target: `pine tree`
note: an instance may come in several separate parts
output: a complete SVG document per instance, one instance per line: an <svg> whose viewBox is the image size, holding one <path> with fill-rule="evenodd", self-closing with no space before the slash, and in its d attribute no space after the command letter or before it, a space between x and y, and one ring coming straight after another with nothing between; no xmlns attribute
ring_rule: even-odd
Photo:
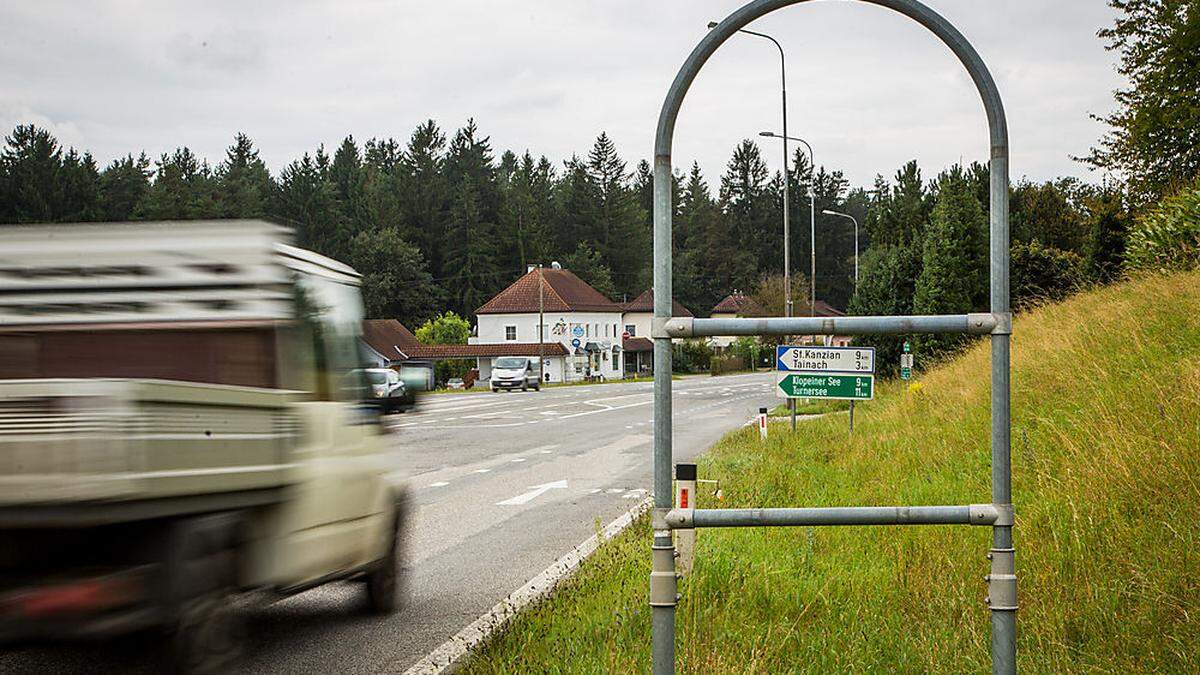
<svg viewBox="0 0 1200 675"><path fill-rule="evenodd" d="M428 120L416 128L410 138L405 152L408 168L403 191L405 205L403 235L418 246L428 262L434 277L444 276L442 245L449 205L449 190L444 172L446 138L433 120Z"/></svg>
<svg viewBox="0 0 1200 675"><path fill-rule="evenodd" d="M465 174L458 183L450 211L445 237L446 262L444 272L447 276L445 286L449 291L452 309L467 316L490 298L496 287L501 272L510 274L516 270L500 270L495 266L494 223L484 220L480 195L471 176Z"/></svg>
<svg viewBox="0 0 1200 675"><path fill-rule="evenodd" d="M357 144L352 136L346 136L335 152L328 173L341 216L342 227L337 236L338 250L344 254L348 253L349 243L359 232L374 229L367 206L365 192L366 174Z"/></svg>
<svg viewBox="0 0 1200 675"><path fill-rule="evenodd" d="M272 210L274 216L295 229L297 242L300 246L331 257L338 258L347 252L340 249L339 233L346 229L341 212L338 208L334 188L328 176L328 159L323 149L319 147L314 158L306 152L301 159L293 161L280 173L279 188L276 194L276 203Z"/></svg>
<svg viewBox="0 0 1200 675"><path fill-rule="evenodd" d="M677 204L679 213L675 219L672 233L676 243L673 264L673 291L676 299L695 313L706 312L734 286L731 278L717 278L713 265L727 256L732 248L732 241L724 230L719 210L704 179L698 163L693 162Z"/></svg>
<svg viewBox="0 0 1200 675"><path fill-rule="evenodd" d="M218 209L222 218L260 218L266 215L275 187L273 180L249 137L243 133L237 133L232 145L227 148L225 161L218 166L216 173Z"/></svg>
<svg viewBox="0 0 1200 675"><path fill-rule="evenodd" d="M144 152L135 158L130 154L109 164L100 175L98 188L99 210L101 219L111 221L123 221L133 218L137 205L144 197L150 188L151 162Z"/></svg>
<svg viewBox="0 0 1200 675"><path fill-rule="evenodd" d="M595 209L594 236L587 238L596 242L596 249L615 278L618 293L635 294L641 292L648 280L645 275L650 257L650 241L647 213L638 206L636 194L629 187L629 175L624 161L619 157L615 145L603 131L597 138L588 156L587 167L594 186L597 203Z"/></svg>
<svg viewBox="0 0 1200 675"><path fill-rule="evenodd" d="M157 163L154 181L135 210L135 218L151 220L197 219L219 217L219 209L214 197L216 186L210 168L186 147L180 147L171 155L163 154Z"/></svg>
<svg viewBox="0 0 1200 675"><path fill-rule="evenodd" d="M747 138L735 150L721 181L720 198L725 227L731 239L726 250L729 257L718 275L729 279L731 286L750 289L757 282L760 272L759 261L774 228L768 221L770 194L768 190L768 170L757 145ZM713 245L726 244L714 237Z"/></svg>
<svg viewBox="0 0 1200 675"><path fill-rule="evenodd" d="M961 166L955 166L940 176L937 185L937 196L930 223L923 238L921 273L916 282L913 304L914 314L957 314L983 310L987 306L988 254L987 221ZM963 335L932 335L918 337L917 343L925 355L939 354L965 343Z"/></svg>
<svg viewBox="0 0 1200 675"><path fill-rule="evenodd" d="M63 155L56 182L56 189L55 220L66 222L83 222L97 220L101 215L99 200L99 173L93 157L88 153L80 155L72 148Z"/></svg>
<svg viewBox="0 0 1200 675"><path fill-rule="evenodd" d="M62 153L56 140L49 131L31 124L16 126L11 135L5 137L5 148L0 154L0 167L3 177L3 199L0 203L0 222L32 223L57 221L60 213L58 206L59 188L58 183L62 162Z"/></svg>
<svg viewBox="0 0 1200 675"><path fill-rule="evenodd" d="M368 140L364 147L363 170L363 204L366 225L373 230L392 228L402 235L406 218L404 194L409 178L410 168L399 142L392 138Z"/></svg>
<svg viewBox="0 0 1200 675"><path fill-rule="evenodd" d="M555 189L555 196L557 215L553 233L555 255L562 257L574 252L579 243L586 243L590 248L597 249L601 246L596 236L598 218L597 207L600 201L597 188L585 164L575 155L564 163L564 174Z"/></svg>

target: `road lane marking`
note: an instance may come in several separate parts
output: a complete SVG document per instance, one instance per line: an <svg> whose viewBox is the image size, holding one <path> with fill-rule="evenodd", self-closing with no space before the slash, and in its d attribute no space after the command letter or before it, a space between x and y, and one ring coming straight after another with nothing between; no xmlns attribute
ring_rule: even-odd
<svg viewBox="0 0 1200 675"><path fill-rule="evenodd" d="M449 482L443 481L439 481L430 484L429 487L443 487L449 485Z"/></svg>
<svg viewBox="0 0 1200 675"><path fill-rule="evenodd" d="M530 490L526 492L496 503L496 505L522 505L527 503L540 496L550 490L557 489L566 489L569 482L565 479L562 480L546 483L540 485L532 486Z"/></svg>
<svg viewBox="0 0 1200 675"><path fill-rule="evenodd" d="M480 473L478 474L487 473L491 471L491 469L487 468L480 468L482 469L478 469L474 470L474 473Z"/></svg>
<svg viewBox="0 0 1200 675"><path fill-rule="evenodd" d="M610 523L599 533L593 535L554 562L551 566L493 606L491 610L478 618L420 660L402 671L403 665L394 661L382 671L391 674L401 672L405 675L428 675L447 672L472 650L499 630L525 607L548 596L562 580L571 575L587 557L593 554L601 542L612 538L623 531L652 506L652 500L647 498Z"/></svg>
<svg viewBox="0 0 1200 675"><path fill-rule="evenodd" d="M513 463L518 463L527 461L527 459L523 457L519 457L511 460L509 460Z"/></svg>

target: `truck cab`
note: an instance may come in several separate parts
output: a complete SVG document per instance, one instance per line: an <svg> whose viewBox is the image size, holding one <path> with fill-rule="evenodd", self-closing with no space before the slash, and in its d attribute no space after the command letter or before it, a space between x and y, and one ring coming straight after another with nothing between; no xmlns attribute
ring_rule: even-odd
<svg viewBox="0 0 1200 675"><path fill-rule="evenodd" d="M291 245L289 230L263 221L193 221L0 227L0 640L93 637L149 628L165 631L172 663L184 671L202 672L227 665L235 650L228 625L238 619L228 608L239 598L273 599L342 578L363 580L366 609L384 613L396 607L401 587L403 530L411 515L405 484L389 460L387 435L365 379L359 343L362 316L358 273L346 265Z"/></svg>

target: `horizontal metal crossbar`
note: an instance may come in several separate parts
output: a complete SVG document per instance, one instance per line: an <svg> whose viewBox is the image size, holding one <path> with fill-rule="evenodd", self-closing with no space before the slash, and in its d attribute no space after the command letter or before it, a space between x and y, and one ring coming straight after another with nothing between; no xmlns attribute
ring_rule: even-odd
<svg viewBox="0 0 1200 675"><path fill-rule="evenodd" d="M662 324L664 330L654 332L653 337L666 338L749 335L829 335L961 333L988 334L995 332L1011 333L1009 317L985 313L953 315L812 317L730 318L700 318L672 317Z"/></svg>
<svg viewBox="0 0 1200 675"><path fill-rule="evenodd" d="M1011 505L974 504L969 505L935 506L841 507L742 509L672 509L666 513L665 524L671 529L687 529L703 527L887 525L915 525L962 524L990 526L1006 522L1011 523Z"/></svg>

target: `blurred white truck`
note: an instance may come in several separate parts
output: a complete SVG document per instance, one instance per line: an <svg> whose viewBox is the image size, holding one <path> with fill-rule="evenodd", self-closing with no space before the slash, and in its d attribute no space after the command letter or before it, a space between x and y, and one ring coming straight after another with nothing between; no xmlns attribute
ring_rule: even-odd
<svg viewBox="0 0 1200 675"><path fill-rule="evenodd" d="M268 600L336 580L362 579L366 608L391 612L402 589L402 532L410 516L404 483L392 478L377 407L367 404L361 377L359 274L341 263L289 245L288 230L263 221L194 221L0 227L0 637L5 641L106 636L133 630L165 630L171 663L179 671L202 672L223 668L237 652L237 606L251 600Z"/></svg>

